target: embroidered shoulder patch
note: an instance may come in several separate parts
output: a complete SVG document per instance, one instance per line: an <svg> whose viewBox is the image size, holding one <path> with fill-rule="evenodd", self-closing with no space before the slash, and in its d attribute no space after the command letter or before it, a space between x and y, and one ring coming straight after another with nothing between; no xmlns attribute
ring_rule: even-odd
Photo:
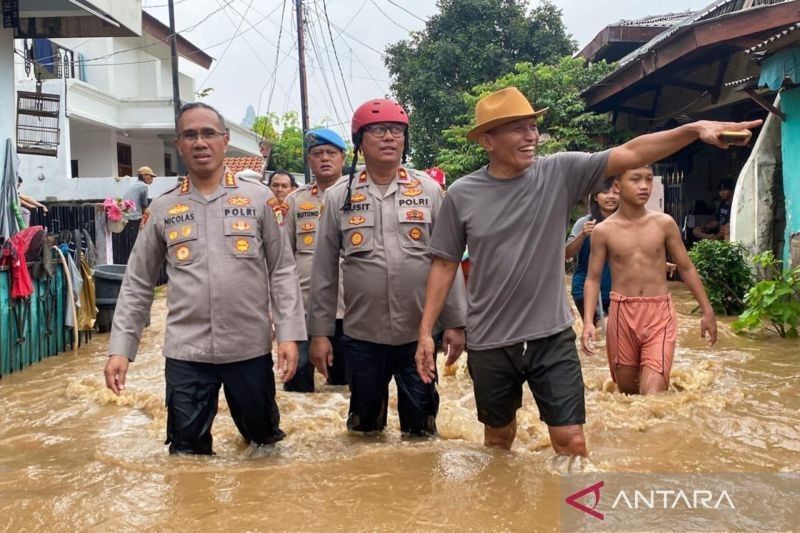
<svg viewBox="0 0 800 533"><path fill-rule="evenodd" d="M288 206L284 203L280 202L277 198L273 197L268 200L267 204L271 209L275 217L277 223L282 226L284 225L285 217L288 210Z"/></svg>

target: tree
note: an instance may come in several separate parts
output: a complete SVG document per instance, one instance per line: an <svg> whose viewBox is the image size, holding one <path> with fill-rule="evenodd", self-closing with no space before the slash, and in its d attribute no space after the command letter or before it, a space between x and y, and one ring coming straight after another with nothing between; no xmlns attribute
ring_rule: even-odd
<svg viewBox="0 0 800 533"><path fill-rule="evenodd" d="M294 112L288 112L281 116L275 113L270 113L256 117L252 129L265 139L272 141L273 145L269 166L269 170L282 169L301 174L304 170L303 133L299 123L298 114Z"/></svg>
<svg viewBox="0 0 800 533"><path fill-rule="evenodd" d="M488 161L485 153L478 144L467 140L466 133L474 126L474 107L478 100L487 94L513 85L521 90L537 109L549 107L549 112L541 119L540 128L543 134L536 152L543 155L567 150L594 151L602 149L609 143L618 144L628 136L629 132L617 132L605 114L588 113L580 92L603 78L614 69L614 65L605 63L587 64L583 58L564 57L556 65L544 64L519 63L512 72L491 82L478 85L459 95L468 110L454 120L452 127L445 129L443 147L439 153L438 165L450 176L458 177L474 171Z"/></svg>
<svg viewBox="0 0 800 533"><path fill-rule="evenodd" d="M516 62L553 63L575 51L575 43L566 32L559 9L547 0L526 14L526 2L518 0L438 0L439 13L428 19L425 30L412 33L411 38L387 47L385 63L393 78L391 88L397 99L410 113L412 154L416 165L422 167L438 164L438 153L445 140L444 131L467 111L461 93L478 84L494 79L513 70Z"/></svg>

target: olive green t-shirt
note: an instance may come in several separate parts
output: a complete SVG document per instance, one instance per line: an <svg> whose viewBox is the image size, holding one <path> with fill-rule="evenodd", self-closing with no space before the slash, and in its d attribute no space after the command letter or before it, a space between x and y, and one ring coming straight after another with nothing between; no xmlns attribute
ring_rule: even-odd
<svg viewBox="0 0 800 533"><path fill-rule="evenodd" d="M610 150L593 154L569 152L538 158L522 175L508 179L493 178L486 167L459 179L449 188L440 211L430 244L432 254L450 261L460 261L466 246L469 250L471 267L468 285L467 343L470 349L485 350L550 336L571 326L573 318L568 306L564 282L565 236L572 207L582 197L601 190Z"/></svg>

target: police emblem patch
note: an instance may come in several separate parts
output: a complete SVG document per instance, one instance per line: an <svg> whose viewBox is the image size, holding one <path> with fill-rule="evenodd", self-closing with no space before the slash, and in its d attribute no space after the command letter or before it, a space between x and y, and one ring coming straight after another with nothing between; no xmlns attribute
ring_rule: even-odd
<svg viewBox="0 0 800 533"><path fill-rule="evenodd" d="M172 215L174 215L181 214L186 212L190 209L188 205L182 204L175 204L170 208L168 209L168 213Z"/></svg>
<svg viewBox="0 0 800 533"><path fill-rule="evenodd" d="M267 204L272 210L277 223L282 226L283 226L288 206L274 197L273 197L268 200Z"/></svg>
<svg viewBox="0 0 800 533"><path fill-rule="evenodd" d="M251 201L250 198L245 197L241 196L233 196L228 199L227 204L239 207L250 205Z"/></svg>
<svg viewBox="0 0 800 533"><path fill-rule="evenodd" d="M409 231L409 235L412 240L417 241L422 237L422 232L420 228L413 228Z"/></svg>
<svg viewBox="0 0 800 533"><path fill-rule="evenodd" d="M312 222L308 222L310 223L305 223L301 225L301 230L305 232L309 232L314 230L316 225Z"/></svg>
<svg viewBox="0 0 800 533"><path fill-rule="evenodd" d="M350 217L349 222L352 225L360 225L364 223L365 221L365 217L361 216L354 216Z"/></svg>
<svg viewBox="0 0 800 533"><path fill-rule="evenodd" d="M177 248L176 253L176 258L180 261L185 261L189 259L191 255L190 250L188 246L182 245Z"/></svg>
<svg viewBox="0 0 800 533"><path fill-rule="evenodd" d="M357 246L359 246L363 241L363 235L359 232L354 232L351 236L350 240L352 245Z"/></svg>
<svg viewBox="0 0 800 533"><path fill-rule="evenodd" d="M237 239L235 242L235 248L236 252L240 253L244 253L248 251L250 247L250 244L247 239Z"/></svg>
<svg viewBox="0 0 800 533"><path fill-rule="evenodd" d="M366 196L364 194L360 193L356 193L351 196L351 203L355 203L362 202L366 200Z"/></svg>
<svg viewBox="0 0 800 533"><path fill-rule="evenodd" d="M309 202L304 202L298 205L298 207L302 210L306 211L315 209L317 207L315 203Z"/></svg>
<svg viewBox="0 0 800 533"><path fill-rule="evenodd" d="M403 189L402 193L405 197L406 196L412 197L420 195L422 192L422 188L420 187L416 187L408 186Z"/></svg>
<svg viewBox="0 0 800 533"><path fill-rule="evenodd" d="M303 241L304 245L308 246L312 245L314 241L314 237L311 235L307 235L303 237Z"/></svg>
<svg viewBox="0 0 800 533"><path fill-rule="evenodd" d="M405 218L409 221L424 221L425 217L424 213L419 210L414 209L406 212Z"/></svg>
<svg viewBox="0 0 800 533"><path fill-rule="evenodd" d="M250 229L251 228L250 224L242 220L236 220L231 226L233 230L238 231L245 231Z"/></svg>

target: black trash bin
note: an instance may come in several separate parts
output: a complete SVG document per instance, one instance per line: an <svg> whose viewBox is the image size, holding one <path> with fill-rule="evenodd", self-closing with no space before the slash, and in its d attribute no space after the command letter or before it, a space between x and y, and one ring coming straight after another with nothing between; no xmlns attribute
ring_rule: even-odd
<svg viewBox="0 0 800 533"><path fill-rule="evenodd" d="M125 264L108 264L106 265L98 265L94 271L96 303L98 310L96 324L99 332L104 333L110 331L113 320L114 312L126 268ZM149 312L145 320L145 327L150 326L150 315Z"/></svg>

